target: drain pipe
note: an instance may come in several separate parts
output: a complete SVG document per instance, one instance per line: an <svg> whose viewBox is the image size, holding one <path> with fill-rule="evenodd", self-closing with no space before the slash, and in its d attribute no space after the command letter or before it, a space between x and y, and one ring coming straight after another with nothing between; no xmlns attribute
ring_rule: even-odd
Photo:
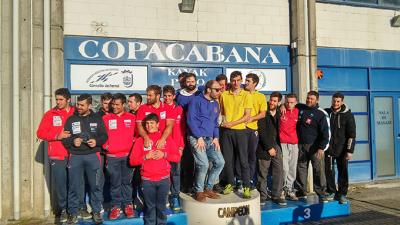
<svg viewBox="0 0 400 225"><path fill-rule="evenodd" d="M13 138L12 137L13 144L13 183L13 213L15 221L20 219L20 155L20 135L19 131L20 125L20 116L19 97L20 99L19 90L19 43L20 39L19 24L19 1L13 1L13 19L12 34L13 38L12 51L13 58L12 69L13 74L12 75L13 98L12 103L13 107L12 112L13 118L12 126L13 132L12 130Z"/></svg>
<svg viewBox="0 0 400 225"><path fill-rule="evenodd" d="M51 5L50 0L44 0L44 11L43 34L43 38L44 44L43 42L44 70L44 103L43 108L44 106L44 112L47 112L51 107L51 93L50 66L51 68L50 61L50 53L51 49L50 42L50 9ZM44 180L44 213L46 217L50 214L51 207L50 200L50 191L47 187L52 185L46 185L46 182L51 180L50 177L50 170L49 161L47 153L47 148L48 142L43 142L45 143L43 151L44 163L44 175L45 173Z"/></svg>

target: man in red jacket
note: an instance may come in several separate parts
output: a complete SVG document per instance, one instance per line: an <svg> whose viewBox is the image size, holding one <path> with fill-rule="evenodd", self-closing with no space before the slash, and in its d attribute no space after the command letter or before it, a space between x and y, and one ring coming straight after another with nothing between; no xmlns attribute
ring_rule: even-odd
<svg viewBox="0 0 400 225"><path fill-rule="evenodd" d="M75 108L70 106L70 102L71 94L67 88L60 88L55 91L56 106L45 113L38 128L37 133L38 138L48 142L48 156L50 161L52 180L55 187L57 198L58 215L60 218L60 222L67 222L67 214L66 210L67 206L67 172L68 152L60 141L64 138L68 138L71 134L69 132L62 130L66 121L74 112Z"/></svg>
<svg viewBox="0 0 400 225"><path fill-rule="evenodd" d="M161 148L152 143L157 143L162 138L162 134L159 130L159 120L157 114L151 113L144 118L145 129L149 139L151 140L150 146L146 147L144 143L144 138L140 137L135 143L132 153L130 156L130 164L134 166L137 165L141 165L142 188L145 202L144 224L147 225L166 224L167 218L165 214L166 202L169 190L170 182L170 162L179 162L181 156L174 142L171 137L166 138L165 144Z"/></svg>
<svg viewBox="0 0 400 225"><path fill-rule="evenodd" d="M136 119L134 115L125 111L126 98L124 94L118 93L113 96L111 105L113 112L103 116L103 120L105 125L108 136L108 140L103 146L107 154L107 171L110 176L110 191L112 208L109 214L109 219L112 220L118 219L121 213L121 206L127 218L131 218L134 217L134 212L132 202L132 187L131 183L133 171L128 162L128 156L133 145L135 129L135 121Z"/></svg>
<svg viewBox="0 0 400 225"><path fill-rule="evenodd" d="M175 121L172 132L172 138L177 146L181 156L185 145L184 143L185 127L185 123L183 119L183 108L174 102L175 96L175 91L174 87L170 85L163 86L163 93L165 106L171 111L176 118ZM180 163L176 163L172 162L171 165L171 193L169 201L171 209L175 212L177 212L181 210L180 202L179 198L180 188L180 175L181 167Z"/></svg>
<svg viewBox="0 0 400 225"><path fill-rule="evenodd" d="M296 175L298 156L298 138L296 129L298 117L299 110L295 107L297 103L297 97L295 93L291 93L286 95L285 102L286 113L281 115L280 120L280 126L279 135L283 157L283 169L284 189L286 197L291 200L297 201L298 199L296 195L293 190L293 184L296 179Z"/></svg>

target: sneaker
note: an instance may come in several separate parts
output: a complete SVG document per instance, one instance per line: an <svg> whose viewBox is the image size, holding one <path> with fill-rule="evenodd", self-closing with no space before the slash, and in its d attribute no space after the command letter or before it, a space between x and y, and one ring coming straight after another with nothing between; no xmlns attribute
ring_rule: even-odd
<svg viewBox="0 0 400 225"><path fill-rule="evenodd" d="M206 194L205 196L204 192L197 192L195 195L195 200L201 202L205 202L206 200Z"/></svg>
<svg viewBox="0 0 400 225"><path fill-rule="evenodd" d="M243 198L247 199L251 198L251 191L249 187L244 187L243 190Z"/></svg>
<svg viewBox="0 0 400 225"><path fill-rule="evenodd" d="M86 220L92 218L92 215L89 213L88 212L86 208L80 208L78 211L78 218Z"/></svg>
<svg viewBox="0 0 400 225"><path fill-rule="evenodd" d="M324 196L326 197L328 201L333 201L335 198L335 193L329 193L326 195Z"/></svg>
<svg viewBox="0 0 400 225"><path fill-rule="evenodd" d="M283 198L273 198L272 201L276 204L280 205L281 206L286 206L287 204L286 200Z"/></svg>
<svg viewBox="0 0 400 225"><path fill-rule="evenodd" d="M96 213L93 213L93 220L95 224L102 224L104 220L103 219L100 212Z"/></svg>
<svg viewBox="0 0 400 225"><path fill-rule="evenodd" d="M211 189L205 188L204 191L204 195L205 193L206 197L213 199L219 199L221 198L220 195L219 195Z"/></svg>
<svg viewBox="0 0 400 225"><path fill-rule="evenodd" d="M135 215L134 208L133 210L133 205L131 204L127 204L124 209L124 212L126 216L126 218L133 218Z"/></svg>
<svg viewBox="0 0 400 225"><path fill-rule="evenodd" d="M286 193L286 198L292 201L298 201L299 199L294 192L291 191Z"/></svg>
<svg viewBox="0 0 400 225"><path fill-rule="evenodd" d="M68 217L66 223L68 225L73 225L78 223L78 216L76 215L68 215Z"/></svg>
<svg viewBox="0 0 400 225"><path fill-rule="evenodd" d="M171 200L170 205L171 209L175 212L179 212L181 209L180 202L178 197L173 197Z"/></svg>
<svg viewBox="0 0 400 225"><path fill-rule="evenodd" d="M342 204L348 204L348 199L345 195L341 195L339 199L339 203Z"/></svg>
<svg viewBox="0 0 400 225"><path fill-rule="evenodd" d="M320 201L321 202L325 203L329 202L329 201L326 195L320 195L318 196Z"/></svg>
<svg viewBox="0 0 400 225"><path fill-rule="evenodd" d="M119 218L121 214L121 209L119 207L115 206L113 206L110 211L109 216L109 220L115 220Z"/></svg>
<svg viewBox="0 0 400 225"><path fill-rule="evenodd" d="M60 223L64 223L67 222L68 218L68 215L66 210L65 209L61 211L59 215L59 219Z"/></svg>
<svg viewBox="0 0 400 225"><path fill-rule="evenodd" d="M235 190L237 191L241 191L243 189L243 185L242 180L238 180L236 181Z"/></svg>
<svg viewBox="0 0 400 225"><path fill-rule="evenodd" d="M223 191L223 194L226 195L227 195L233 192L233 188L231 184L227 184L229 185L226 185Z"/></svg>
<svg viewBox="0 0 400 225"><path fill-rule="evenodd" d="M223 190L224 190L221 185L222 184L217 183L219 184L215 184L213 188L213 191L220 194L223 194Z"/></svg>

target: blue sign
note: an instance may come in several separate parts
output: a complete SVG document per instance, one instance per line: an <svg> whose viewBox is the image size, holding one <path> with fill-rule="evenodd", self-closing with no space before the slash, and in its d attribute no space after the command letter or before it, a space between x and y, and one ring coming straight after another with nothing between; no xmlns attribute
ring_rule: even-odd
<svg viewBox="0 0 400 225"><path fill-rule="evenodd" d="M65 60L88 60L105 61L128 62L190 63L228 65L230 64L239 65L279 66L290 66L289 47L284 46L244 44L206 43L200 42L168 41L113 38L74 36L66 36L64 40Z"/></svg>
<svg viewBox="0 0 400 225"><path fill-rule="evenodd" d="M151 72L148 76L148 84L155 84L163 86L166 85L172 85L175 89L179 89L180 87L178 80L178 75L183 72L187 72L194 73L197 78L197 86L201 85L205 85L208 80L215 79L215 77L223 72L223 68L205 68L183 67L152 67Z"/></svg>

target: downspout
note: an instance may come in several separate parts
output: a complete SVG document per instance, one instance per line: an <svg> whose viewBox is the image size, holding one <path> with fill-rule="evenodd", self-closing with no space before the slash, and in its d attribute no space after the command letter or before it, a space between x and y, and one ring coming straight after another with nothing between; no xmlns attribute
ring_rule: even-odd
<svg viewBox="0 0 400 225"><path fill-rule="evenodd" d="M316 0L308 0L308 31L309 35L308 39L309 47L309 64L310 86L310 90L318 91L318 80L316 75L317 69L317 51L316 30Z"/></svg>
<svg viewBox="0 0 400 225"><path fill-rule="evenodd" d="M303 9L304 21L305 39L304 43L305 43L305 54L306 59L305 61L306 73L309 73L310 69L310 62L309 58L310 58L309 52L310 54L309 37L309 21L308 4L308 0L304 0ZM309 91L310 89L310 74L309 74L305 76L306 80L307 87L306 90Z"/></svg>
<svg viewBox="0 0 400 225"><path fill-rule="evenodd" d="M19 43L20 39L19 24L19 0L13 2L13 19L12 34L13 38L12 51L13 58L12 69L12 80L13 94L12 107L13 105L12 113L13 123L12 121L13 147L13 199L13 213L15 221L20 219L20 155L20 135L19 131L20 125L20 116L19 97L20 99L19 90Z"/></svg>
<svg viewBox="0 0 400 225"><path fill-rule="evenodd" d="M50 9L51 5L50 0L44 0L44 8L43 37L43 48L44 54L43 52L44 60L44 100L43 104L44 108L44 112L47 112L51 107L51 94L50 65L50 32ZM44 180L44 213L47 217L50 213L51 208L50 199L50 192L48 188L52 184L46 185L47 181L51 182L50 175L49 161L47 153L47 142L43 142L45 143L44 148L44 175L45 173Z"/></svg>

